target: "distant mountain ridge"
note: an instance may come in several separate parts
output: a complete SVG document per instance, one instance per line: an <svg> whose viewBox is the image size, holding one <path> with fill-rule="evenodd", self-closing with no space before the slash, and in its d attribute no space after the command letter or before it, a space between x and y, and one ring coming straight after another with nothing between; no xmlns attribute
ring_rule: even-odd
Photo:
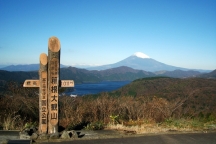
<svg viewBox="0 0 216 144"><path fill-rule="evenodd" d="M129 67L133 69L139 70L143 70L145 71L159 73L163 71L172 71L176 70L189 71L194 70L192 71L206 72L210 72L211 70L192 69L183 68L169 65L165 64L155 60L144 54L140 52L138 52L128 57L127 58L113 64L104 65L100 66L92 66L86 67L88 66L82 66L86 68L84 69L91 70L105 70L119 67L124 66ZM32 71L39 70L39 64L31 64L29 65L13 65L1 68L0 69L0 70L15 71ZM66 67L68 67L64 65L60 65L61 68ZM77 65L78 67L80 66L78 65Z"/></svg>
<svg viewBox="0 0 216 144"><path fill-rule="evenodd" d="M135 70L131 68L127 67L120 67L107 70L100 71L96 71L96 70L91 71L84 69L80 69L73 67L70 67L66 68L61 68L60 71L60 79L64 80L65 79L70 79L75 81L75 83L94 83L102 81L131 81L140 78L146 77L150 77L155 76L155 74L150 72L146 72L141 70ZM38 73L37 71L33 71L27 72L19 71L9 72L11 71L0 70L0 81L15 81L21 83L22 83L27 79L37 79L39 78Z"/></svg>
<svg viewBox="0 0 216 144"><path fill-rule="evenodd" d="M192 71L206 72L210 72L210 70L206 70L196 69L197 70L184 68L168 65L155 60L144 54L140 52L138 52L128 57L127 58L113 64L104 65L100 66L88 67L84 69L91 70L105 70L119 67L124 66L129 67L133 69L140 70L142 70L150 72L155 72L157 73L163 71L172 71L176 70L189 71L194 70ZM0 68L0 70L15 71L32 71L39 70L39 64L31 64L29 65L11 65L6 67ZM62 68L67 66L61 64L60 67Z"/></svg>
<svg viewBox="0 0 216 144"><path fill-rule="evenodd" d="M12 65L1 68L0 69L0 70L13 71L38 71L39 69L39 64L27 64L25 65ZM66 66L61 64L60 66L61 68L66 67Z"/></svg>
<svg viewBox="0 0 216 144"><path fill-rule="evenodd" d="M164 71L170 71L179 70L186 71L191 70L193 69L182 68L180 67L172 66L162 63L151 58L144 54L139 52L140 53L134 53L136 54L132 55L125 59L113 64L104 65L100 66L86 68L89 70L102 70L109 69L117 67L124 66L130 67L134 69L147 71L151 72ZM205 72L209 72L211 71L205 70L197 70L196 71Z"/></svg>
<svg viewBox="0 0 216 144"><path fill-rule="evenodd" d="M163 76L169 77L180 78L194 77L201 74L199 72L191 71L184 71L178 70L170 72L164 71L166 72L156 74L151 72L147 72L142 70L136 70L125 66L121 66L121 67L98 71L99 70L92 70L80 69L73 67L61 68L60 71L60 79L65 80L70 79L75 81L75 83L95 83L103 81L132 81L137 79L150 77ZM38 71L32 71L28 72L20 71L9 72L11 71L0 70L0 80L1 82L14 81L21 83L22 83L27 79L37 79L39 78L38 73Z"/></svg>

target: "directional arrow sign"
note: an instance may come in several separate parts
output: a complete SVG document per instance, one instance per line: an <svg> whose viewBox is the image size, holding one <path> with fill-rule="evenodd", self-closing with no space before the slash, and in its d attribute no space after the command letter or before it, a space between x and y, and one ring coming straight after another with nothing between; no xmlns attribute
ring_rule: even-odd
<svg viewBox="0 0 216 144"><path fill-rule="evenodd" d="M74 87L74 81L72 80L60 80L59 85L60 83L60 87Z"/></svg>
<svg viewBox="0 0 216 144"><path fill-rule="evenodd" d="M25 80L24 85L23 83L23 87L40 87L40 83L39 80Z"/></svg>

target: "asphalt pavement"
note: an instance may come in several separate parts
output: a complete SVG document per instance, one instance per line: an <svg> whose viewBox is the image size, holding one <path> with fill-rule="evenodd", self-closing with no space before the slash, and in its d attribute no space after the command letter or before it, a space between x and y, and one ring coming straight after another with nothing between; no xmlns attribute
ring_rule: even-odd
<svg viewBox="0 0 216 144"><path fill-rule="evenodd" d="M216 131L211 131L206 133L202 132L191 133L175 132L162 133L152 134L131 134L127 135L120 133L117 131L101 130L103 131L83 131L79 132L82 137L75 139L71 139L65 140L63 139L53 140L53 142L49 140L43 141L38 141L35 143L46 144L216 144ZM9 143L23 143L24 141L18 140L19 138L19 132L17 131L0 131L0 143L7 139ZM30 142L31 141L25 141L25 142L26 144Z"/></svg>
<svg viewBox="0 0 216 144"><path fill-rule="evenodd" d="M127 137L114 138L100 139L93 139L85 140L87 139L74 140L59 142L44 142L41 144L216 144L216 132L213 132L209 133L189 133L169 134L163 134L143 135L139 135Z"/></svg>

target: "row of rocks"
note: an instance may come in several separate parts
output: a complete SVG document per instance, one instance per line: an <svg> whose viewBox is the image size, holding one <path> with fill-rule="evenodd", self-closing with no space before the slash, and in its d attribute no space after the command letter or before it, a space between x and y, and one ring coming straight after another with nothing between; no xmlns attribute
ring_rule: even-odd
<svg viewBox="0 0 216 144"><path fill-rule="evenodd" d="M65 131L65 130L60 133L48 134L39 134L37 130L38 129L32 128L28 128L30 129L26 129L19 133L20 137L20 139L27 140L25 139L35 140L33 141L37 140L41 140L54 139L75 139L79 137L76 131L72 130L73 131Z"/></svg>

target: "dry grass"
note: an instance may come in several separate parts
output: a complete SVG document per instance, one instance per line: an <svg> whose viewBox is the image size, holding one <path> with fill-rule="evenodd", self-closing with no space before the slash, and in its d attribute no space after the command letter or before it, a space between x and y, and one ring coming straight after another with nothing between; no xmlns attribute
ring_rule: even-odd
<svg viewBox="0 0 216 144"><path fill-rule="evenodd" d="M169 130L168 128L160 127L156 124L145 124L132 126L128 126L121 124L114 125L110 124L108 126L107 124L107 129L109 129L123 131L126 133L134 133L139 134L150 133L154 133L165 132Z"/></svg>
<svg viewBox="0 0 216 144"><path fill-rule="evenodd" d="M60 125L66 128L70 127L72 128L84 124L93 124L99 122L99 124L107 125L107 128L114 129L121 129L127 131L134 131L137 133L149 133L162 132L170 130L181 130L188 131L198 129L201 127L206 128L210 125L215 125L216 110L214 105L209 105L213 101L206 101L202 107L193 107L194 104L199 106L200 102L205 101L205 99L194 101L192 106L190 102L194 92L193 90L192 93L183 97L177 97L170 100L164 98L160 98L156 96L150 98L145 95L133 97L131 96L118 96L120 97L110 96L106 93L104 93L97 97L93 96L78 97L74 98L67 96L63 96L59 97L59 125ZM28 122L33 122L38 121L39 117L38 102L38 98L37 91L33 91L17 87L12 87L9 94L7 93L0 97L0 122L4 125L5 129L17 129L18 124L12 124L19 121L23 123ZM16 114L12 113L16 112Z"/></svg>
<svg viewBox="0 0 216 144"><path fill-rule="evenodd" d="M107 125L106 129L109 129L123 131L126 133L128 133L133 132L138 134L153 133L158 133L172 131L179 131L188 132L199 131L216 130L216 120L212 121L205 122L200 120L194 119L177 119L175 120L165 120L164 122L160 123L156 123L152 121L151 122L145 121L133 121L125 123L119 124L111 124L111 123Z"/></svg>
<svg viewBox="0 0 216 144"><path fill-rule="evenodd" d="M6 130L12 130L21 129L23 126L23 121L21 119L20 115L16 115L16 113L12 113L14 114L9 114L4 117L3 125L3 129Z"/></svg>

